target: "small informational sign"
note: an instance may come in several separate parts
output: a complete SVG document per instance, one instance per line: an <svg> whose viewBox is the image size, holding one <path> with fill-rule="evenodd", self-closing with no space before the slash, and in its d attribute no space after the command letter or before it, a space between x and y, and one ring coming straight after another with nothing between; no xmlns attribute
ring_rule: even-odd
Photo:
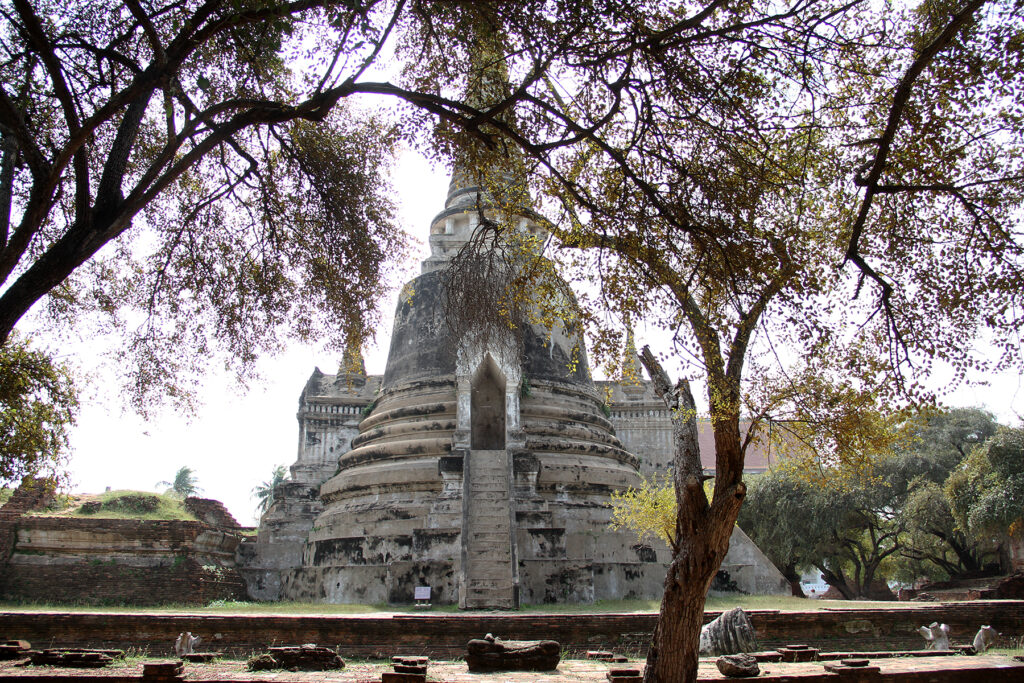
<svg viewBox="0 0 1024 683"><path fill-rule="evenodd" d="M414 596L416 601L429 601L431 597L431 588L427 586L418 586L414 588Z"/></svg>

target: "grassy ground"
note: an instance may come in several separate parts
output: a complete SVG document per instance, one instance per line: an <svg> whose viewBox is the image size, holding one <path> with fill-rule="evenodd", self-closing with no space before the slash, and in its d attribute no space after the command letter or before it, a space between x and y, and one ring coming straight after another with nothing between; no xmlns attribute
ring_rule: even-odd
<svg viewBox="0 0 1024 683"><path fill-rule="evenodd" d="M96 494L82 494L58 496L54 504L45 510L29 512L29 515L101 519L193 520L197 520L195 516L185 510L182 499L172 494L159 494L149 491L119 490Z"/></svg>
<svg viewBox="0 0 1024 683"><path fill-rule="evenodd" d="M0 602L0 611L79 611L169 613L186 612L200 614L278 614L291 615L324 614L328 615L410 613L424 614L460 612L455 605L436 606L426 609L405 605L328 604L285 602L268 603L250 602L227 602L219 601L206 606L182 605L168 605L149 607L106 605L80 605ZM875 608L880 607L893 608L906 607L908 603L813 600L776 596L737 596L726 598L709 598L706 604L707 610L724 610L739 606L749 610L772 610L813 611L825 609ZM528 605L515 612L520 614L539 613L575 614L657 612L659 608L659 601L629 600L601 601L585 605Z"/></svg>

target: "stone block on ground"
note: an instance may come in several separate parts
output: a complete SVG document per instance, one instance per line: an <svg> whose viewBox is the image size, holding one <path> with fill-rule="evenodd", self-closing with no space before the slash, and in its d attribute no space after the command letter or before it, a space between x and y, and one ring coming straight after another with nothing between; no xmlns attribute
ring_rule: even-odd
<svg viewBox="0 0 1024 683"><path fill-rule="evenodd" d="M123 657L123 651L88 650L84 649L48 649L40 651L27 651L32 665L74 668L101 668L107 666L113 661L115 653Z"/></svg>
<svg viewBox="0 0 1024 683"><path fill-rule="evenodd" d="M345 665L342 659L333 650L313 644L299 646L270 647L267 652L249 659L246 666L253 671L279 669L285 669L297 671L321 671L342 669Z"/></svg>
<svg viewBox="0 0 1024 683"><path fill-rule="evenodd" d="M606 676L609 683L642 683L642 676L640 670L633 668L614 668L609 670Z"/></svg>
<svg viewBox="0 0 1024 683"><path fill-rule="evenodd" d="M839 662L829 662L824 665L825 671L842 676L855 676L860 677L877 673L880 671L880 666L871 666L869 660L865 659L844 659Z"/></svg>
<svg viewBox="0 0 1024 683"><path fill-rule="evenodd" d="M381 683L425 683L426 679L426 674L405 673L397 672L384 672L381 677Z"/></svg>
<svg viewBox="0 0 1024 683"><path fill-rule="evenodd" d="M716 666L723 676L730 678L740 678L755 677L759 675L760 671L757 659L750 654L740 654L720 656L716 661Z"/></svg>
<svg viewBox="0 0 1024 683"><path fill-rule="evenodd" d="M423 674L424 676L427 672L427 667L424 665L409 665L396 663L393 666L395 672L400 673Z"/></svg>
<svg viewBox="0 0 1024 683"><path fill-rule="evenodd" d="M778 651L781 655L781 661L789 663L800 663L816 661L819 650L804 644L795 644L779 648Z"/></svg>
<svg viewBox="0 0 1024 683"><path fill-rule="evenodd" d="M754 657L759 663L776 663L782 661L782 655L777 651L764 651L760 652L747 653Z"/></svg>
<svg viewBox="0 0 1024 683"><path fill-rule="evenodd" d="M641 671L636 668L613 668L608 671L608 676L626 677L637 676L641 676Z"/></svg>
<svg viewBox="0 0 1024 683"><path fill-rule="evenodd" d="M558 642L549 640L537 641L510 641L474 639L467 644L466 662L471 673L502 671L555 671L560 660L561 647Z"/></svg>
<svg viewBox="0 0 1024 683"><path fill-rule="evenodd" d="M28 652L31 648L30 642L22 640L10 640L0 644L0 660L9 660L22 658L28 656Z"/></svg>
<svg viewBox="0 0 1024 683"><path fill-rule="evenodd" d="M737 607L724 612L715 619L702 627L699 644L700 654L713 656L752 652L758 649L755 631L747 615L741 608Z"/></svg>
<svg viewBox="0 0 1024 683"><path fill-rule="evenodd" d="M155 681L158 680L180 680L183 673L184 667L183 661L177 660L158 660L143 662L143 679Z"/></svg>

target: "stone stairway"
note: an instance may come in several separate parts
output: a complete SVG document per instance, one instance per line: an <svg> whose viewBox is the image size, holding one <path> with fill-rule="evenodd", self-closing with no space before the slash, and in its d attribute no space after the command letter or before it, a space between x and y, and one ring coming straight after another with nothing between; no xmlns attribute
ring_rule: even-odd
<svg viewBox="0 0 1024 683"><path fill-rule="evenodd" d="M462 532L466 535L466 608L514 608L513 577L509 505L508 456L506 450L472 450L470 454L469 499Z"/></svg>

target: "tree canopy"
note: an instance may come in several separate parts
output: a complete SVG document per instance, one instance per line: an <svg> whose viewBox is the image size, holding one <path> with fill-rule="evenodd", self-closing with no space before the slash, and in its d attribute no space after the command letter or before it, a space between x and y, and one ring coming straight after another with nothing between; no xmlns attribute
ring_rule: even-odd
<svg viewBox="0 0 1024 683"><path fill-rule="evenodd" d="M198 484L198 478L194 470L187 466L181 466L175 474L173 481L165 481L157 482L157 486L168 486L172 492L182 498L196 495L202 491Z"/></svg>
<svg viewBox="0 0 1024 683"><path fill-rule="evenodd" d="M815 568L847 598L871 596L874 584L890 579L913 583L923 580L941 580L976 574L1000 559L1000 549L1020 518L1019 509L1013 509L1012 478L992 474L988 453L1000 453L1014 431L999 427L990 413L976 409L955 409L941 412L929 411L910 420L905 433L909 436L890 452L877 458L868 477L844 478L832 470L831 482L808 477L796 463L785 461L752 482L748 499L739 516L739 524L793 582L798 579L798 571ZM990 516L991 526L970 526L971 507L982 518L992 502L1009 495L1010 504L1004 509L1011 514Z"/></svg>
<svg viewBox="0 0 1024 683"><path fill-rule="evenodd" d="M16 336L0 347L0 484L13 483L25 476L44 474L55 480L60 479L67 456L69 429L73 426L78 402L78 395L70 370L39 349L34 349L28 340Z"/></svg>
<svg viewBox="0 0 1024 683"><path fill-rule="evenodd" d="M197 0L175 3L4 0L0 42L0 283L0 341L43 296L54 321L82 311L126 332L133 386L177 398L188 388L174 382L218 346L240 369L291 333L351 342L367 334L376 291L399 244L382 169L399 138L447 158L458 155L478 167L522 155L533 191L544 200L560 260L577 260L576 276L601 290L580 302L596 326L627 313L673 333L672 357L702 380L714 431L716 466L711 495L705 494L695 438L695 405L688 381L672 382L652 353L644 361L676 418L677 547L663 605L684 606L660 623L645 675L648 680L694 679L702 594L716 571L746 492L739 415L815 428L801 435L828 463L849 460L888 437L887 427L860 419L888 400L934 400L924 380L933 370L950 367L953 385L983 370L1019 364L1022 246L1018 219L1024 175L1020 5L1010 0L928 0L899 8L855 0L728 3L588 0L508 2ZM398 121L348 102L362 95L388 95L403 103ZM392 55L407 64L393 80L373 82ZM980 338L998 350L993 361L969 347ZM622 339L599 331L598 352ZM495 84L493 63L501 61L507 83Z"/></svg>
<svg viewBox="0 0 1024 683"><path fill-rule="evenodd" d="M946 482L944 490L950 501L949 505L958 530L975 537L1001 536L1007 534L1024 535L1024 429L1002 428L982 445L975 448L962 465Z"/></svg>
<svg viewBox="0 0 1024 683"><path fill-rule="evenodd" d="M271 507L275 500L275 490L278 485L286 480L288 475L288 469L283 465L278 465L273 468L271 478L254 487L253 492L257 499L257 511L261 514L266 513Z"/></svg>

